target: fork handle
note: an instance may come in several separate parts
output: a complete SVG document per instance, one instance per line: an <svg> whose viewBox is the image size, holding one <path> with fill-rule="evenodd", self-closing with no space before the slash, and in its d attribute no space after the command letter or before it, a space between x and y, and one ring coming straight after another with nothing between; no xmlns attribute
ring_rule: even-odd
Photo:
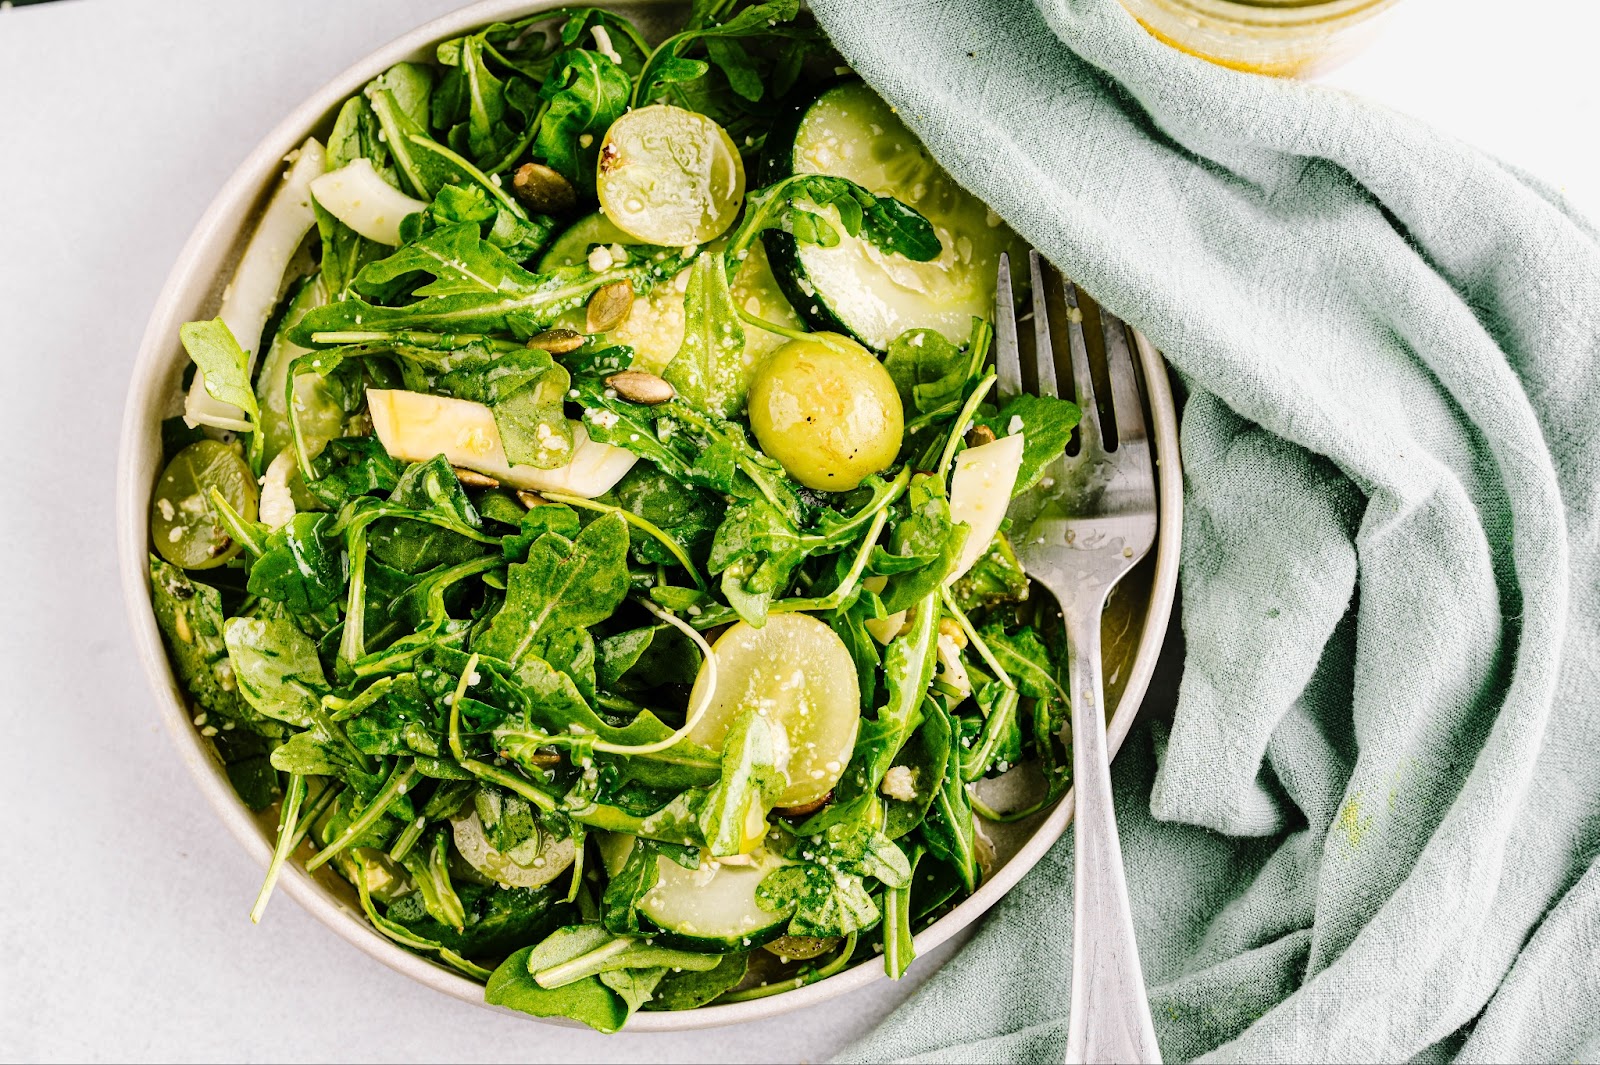
<svg viewBox="0 0 1600 1065"><path fill-rule="evenodd" d="M1101 644L1101 617L1106 597L1080 593L1063 599L1068 649L1075 804L1075 873L1073 963L1066 1063L1161 1063L1136 945L1114 811L1108 754Z"/></svg>

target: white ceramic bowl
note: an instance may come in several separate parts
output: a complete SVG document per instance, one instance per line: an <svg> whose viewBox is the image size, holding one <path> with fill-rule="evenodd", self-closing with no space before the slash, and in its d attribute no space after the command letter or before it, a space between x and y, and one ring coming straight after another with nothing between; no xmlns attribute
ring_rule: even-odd
<svg viewBox="0 0 1600 1065"><path fill-rule="evenodd" d="M123 585L134 639L170 734L216 813L264 869L271 857L273 824L252 814L237 798L211 749L192 724L183 691L173 676L151 608L148 583L148 500L162 460L158 423L181 409L180 379L187 360L177 338L181 323L214 317L226 281L252 230L253 220L286 155L310 135L325 136L341 103L397 61L431 59L435 44L492 21L513 19L561 5L557 0L483 0L418 28L361 59L291 112L248 156L216 196L186 243L153 309L134 369L124 419L118 479L118 547ZM1167 626L1175 592L1181 511L1181 484L1174 404L1160 355L1141 338L1137 349L1147 383L1159 469L1161 527L1153 555L1119 587L1105 618L1109 705L1116 705L1108 736L1113 754L1127 734L1147 688ZM278 887L342 937L388 966L446 994L483 1005L483 987L386 939L366 922L348 886L331 874L312 876L291 862ZM1071 793L1056 807L1024 822L991 830L997 857L991 875L976 893L915 937L917 953L925 954L973 922L1022 878L1060 836L1071 818ZM682 1012L641 1012L629 1021L630 1032L686 1030L771 1017L863 987L884 975L880 961L869 960L814 985L763 999ZM647 33L669 28L685 6L675 0L637 0L607 5L638 21ZM556 1017L548 1023L576 1024Z"/></svg>

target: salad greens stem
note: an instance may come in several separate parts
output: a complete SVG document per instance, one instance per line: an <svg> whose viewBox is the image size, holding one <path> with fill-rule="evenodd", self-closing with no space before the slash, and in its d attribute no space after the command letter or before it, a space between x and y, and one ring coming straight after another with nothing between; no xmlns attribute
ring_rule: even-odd
<svg viewBox="0 0 1600 1065"><path fill-rule="evenodd" d="M574 858L571 866L570 885L565 901L569 906L576 901L583 884L585 872L586 841L587 833L581 824L574 822L572 826L574 845Z"/></svg>
<svg viewBox="0 0 1600 1065"><path fill-rule="evenodd" d="M606 962L626 953L634 947L638 941L629 936L619 936L597 948L557 965L542 970L534 974L534 980L539 986L548 990L557 988L603 971Z"/></svg>
<svg viewBox="0 0 1600 1065"><path fill-rule="evenodd" d="M884 491L880 492L863 508L844 522L825 533L800 536L801 543L810 548L833 543L846 542L854 537L848 536L897 501L910 483L912 471L908 464L897 474ZM875 537L868 536L868 541L874 541Z"/></svg>
<svg viewBox="0 0 1600 1065"><path fill-rule="evenodd" d="M216 487L212 487L209 494L213 506L228 527L231 536L240 541L253 556L258 557L265 553L265 548L243 517L236 511Z"/></svg>
<svg viewBox="0 0 1600 1065"><path fill-rule="evenodd" d="M910 873L902 886L885 888L883 908L882 937L885 970L890 979L899 980L915 958L914 938L911 927L911 910L910 895L917 868L925 852L924 846L918 844L913 849L909 859Z"/></svg>
<svg viewBox="0 0 1600 1065"><path fill-rule="evenodd" d="M887 510L881 508L873 515L871 524L859 547L850 569L835 589L824 596L815 598L794 598L779 600L769 605L769 613L812 611L824 612L838 609L856 589L874 547L887 521Z"/></svg>
<svg viewBox="0 0 1600 1065"><path fill-rule="evenodd" d="M365 566L367 551L367 532L365 523L358 523L348 532L347 553L349 561L347 605L339 649L340 660L349 666L365 656Z"/></svg>
<svg viewBox="0 0 1600 1065"><path fill-rule="evenodd" d="M1032 804L1014 811L1004 812L997 811L990 807L977 796L974 784L968 783L966 788L970 802L974 811L985 820L996 823L1012 823L1022 820L1039 812L1054 803L1059 796L1052 794Z"/></svg>
<svg viewBox="0 0 1600 1065"><path fill-rule="evenodd" d="M702 697L688 715L683 726L665 738L648 744L638 745L616 744L598 739L593 746L594 750L617 755L648 755L667 750L688 736L698 725L713 702L717 683L717 661L714 651L702 635L671 612L663 610L647 599L636 600L654 615L677 628L695 642L703 654L706 683Z"/></svg>
<svg viewBox="0 0 1600 1065"><path fill-rule="evenodd" d="M316 822L344 790L344 784L326 781L309 808L300 819L290 842L289 848L290 854L306 839Z"/></svg>
<svg viewBox="0 0 1600 1065"><path fill-rule="evenodd" d="M909 420L905 421L905 430L908 434L933 423L950 417L959 411L962 405L959 400L953 400L934 409Z"/></svg>
<svg viewBox="0 0 1600 1065"><path fill-rule="evenodd" d="M402 862L420 840L427 827L427 819L419 816L404 827L399 834L388 852L389 857L396 862Z"/></svg>
<svg viewBox="0 0 1600 1065"><path fill-rule="evenodd" d="M826 964L818 968L805 971L794 978L760 986L726 993L715 1001L721 1003L730 1003L754 1000L797 989L822 980L842 970L849 961L854 952L858 936L857 932L852 932L844 938L838 953Z"/></svg>
<svg viewBox="0 0 1600 1065"><path fill-rule="evenodd" d="M938 479L943 482L957 450L963 439L966 426L974 417L980 404L997 380L995 373L990 373L981 380L967 398L952 428L935 472Z"/></svg>
<svg viewBox="0 0 1600 1065"><path fill-rule="evenodd" d="M551 813L561 810L561 804L554 798L517 774L506 771L474 759L461 759L457 764L480 779L491 782L514 792L524 798L544 812Z"/></svg>
<svg viewBox="0 0 1600 1065"><path fill-rule="evenodd" d="M353 841L379 821L393 800L403 794L418 772L414 761L407 763L404 767L398 762L381 790L346 828L337 839L325 847L309 860L305 867L307 872L313 871L350 845Z"/></svg>
<svg viewBox="0 0 1600 1065"><path fill-rule="evenodd" d="M952 616L990 670L1003 685L1014 690L1016 686L1014 681L973 626L967 616L955 602L948 586L941 586L939 593L946 612Z"/></svg>
<svg viewBox="0 0 1600 1065"><path fill-rule="evenodd" d="M682 547L672 538L657 526L644 518L622 508L583 497L560 492L544 491L539 494L552 501L583 509L605 513L616 513L625 521L651 536L662 544L688 573L698 588L704 591L708 590L708 585Z"/></svg>
<svg viewBox="0 0 1600 1065"><path fill-rule="evenodd" d="M800 329L793 328L781 325L762 318L736 305L735 312L745 323L761 330L793 340L816 340L816 334Z"/></svg>
<svg viewBox="0 0 1600 1065"><path fill-rule="evenodd" d="M252 923L259 923L278 879L279 874L292 849L294 832L300 808L306 794L307 784L305 776L291 773L290 782L282 806L275 848L262 885L250 913Z"/></svg>
<svg viewBox="0 0 1600 1065"><path fill-rule="evenodd" d="M978 741L963 760L961 771L963 782L970 783L981 778L993 763L997 753L1015 719L1019 701L1019 692L1013 687L1006 689L985 720Z"/></svg>
<svg viewBox="0 0 1600 1065"><path fill-rule="evenodd" d="M460 703L463 698L480 661L480 656L474 652L466 661L454 692L449 701L449 749L457 762L466 762L464 749L460 739Z"/></svg>
<svg viewBox="0 0 1600 1065"><path fill-rule="evenodd" d="M491 974L490 970L477 965L462 957L459 953L414 933L379 913L373 903L367 883L367 864L364 859L356 858L357 874L355 879L362 906L368 917L379 931L396 942L415 950L434 953L453 968L481 982L487 981Z"/></svg>

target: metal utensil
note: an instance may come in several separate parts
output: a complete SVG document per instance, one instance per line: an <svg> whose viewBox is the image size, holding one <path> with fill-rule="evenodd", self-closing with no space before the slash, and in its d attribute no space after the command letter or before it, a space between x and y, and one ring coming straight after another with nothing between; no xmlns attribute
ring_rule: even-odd
<svg viewBox="0 0 1600 1065"><path fill-rule="evenodd" d="M1161 1062L1137 952L1113 806L1107 744L1100 620L1111 590L1151 548L1157 533L1157 491L1143 408L1143 387L1130 352L1134 341L1126 324L1103 310L1030 251L1035 347L1026 381L1019 345L1008 256L1000 260L996 318L997 388L1001 403L1025 390L1044 396L1061 396L1060 370L1068 371L1067 391L1083 409L1075 446L1048 464L1038 484L1012 501L1009 511L1018 554L1029 576L1053 592L1063 612L1068 649L1076 829L1074 940L1067 1062ZM1109 394L1110 425L1103 424L1100 397ZM1062 366L1063 337L1069 355Z"/></svg>

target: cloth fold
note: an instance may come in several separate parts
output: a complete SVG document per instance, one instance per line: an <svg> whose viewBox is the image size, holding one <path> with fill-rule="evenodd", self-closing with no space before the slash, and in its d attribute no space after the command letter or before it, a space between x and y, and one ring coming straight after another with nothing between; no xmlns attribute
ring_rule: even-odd
<svg viewBox="0 0 1600 1065"><path fill-rule="evenodd" d="M1221 70L1155 42L1112 0L812 0L812 8L850 63L890 101L945 167L1103 303L1152 337L1190 389L1182 426L1187 488L1181 583L1186 660L1174 723L1136 730L1117 765L1119 820L1158 1036L1168 1060L1577 1060L1600 1050L1600 585L1600 239L1545 186L1423 125L1337 90ZM847 1059L1059 1061L1071 965L1071 834L1002 904L948 966Z"/></svg>

